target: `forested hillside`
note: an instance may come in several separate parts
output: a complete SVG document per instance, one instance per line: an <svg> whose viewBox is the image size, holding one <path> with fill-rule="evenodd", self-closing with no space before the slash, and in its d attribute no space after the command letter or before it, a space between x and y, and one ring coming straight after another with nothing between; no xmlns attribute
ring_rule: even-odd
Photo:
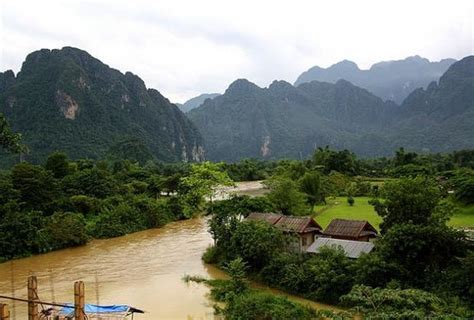
<svg viewBox="0 0 474 320"><path fill-rule="evenodd" d="M154 89L148 89L139 77L129 72L124 74L110 67L83 51L75 48L67 47L60 50L40 50L29 54L16 78L10 70L0 75L0 111L6 116L14 131L21 132L30 152L26 155L26 159L35 162L43 161L47 154L55 150L65 151L71 158L130 158L141 161L153 159L167 161L195 161L203 159L204 155L201 137L197 130L176 106ZM8 163L11 158L1 155L2 163Z"/></svg>
<svg viewBox="0 0 474 320"><path fill-rule="evenodd" d="M266 159L276 159L285 157L296 158L305 158L317 147L328 145L340 149L348 148L361 156L369 157L390 155L393 150L403 146L418 151L433 152L448 151L474 147L474 130L472 125L474 108L473 90L474 86L472 55L452 65L438 83L434 82L426 89L415 90L400 106L392 102L385 102L368 91L360 88L342 79L334 84L315 81L303 83L296 87L283 81L275 81L267 88L261 88L246 80L238 80L231 84L222 96L207 101L187 114L203 135L209 159L232 161L247 157L254 157Z"/></svg>

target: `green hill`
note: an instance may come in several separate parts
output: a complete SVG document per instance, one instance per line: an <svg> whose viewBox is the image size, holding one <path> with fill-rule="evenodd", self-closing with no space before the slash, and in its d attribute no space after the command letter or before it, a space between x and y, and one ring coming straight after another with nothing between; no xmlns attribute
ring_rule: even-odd
<svg viewBox="0 0 474 320"><path fill-rule="evenodd" d="M124 74L110 67L83 51L75 48L66 47L59 50L39 50L28 55L16 77L10 70L0 75L0 112L4 113L14 130L23 134L24 140L30 150L27 159L34 162L43 161L47 154L55 150L65 151L71 158L99 158L110 156L126 142L135 141L139 144L140 154L149 154L150 158L166 161L197 161L203 159L204 151L200 134L193 125L176 106L154 89L147 89L143 81L137 76L129 72ZM0 158L4 164L12 158L4 155Z"/></svg>

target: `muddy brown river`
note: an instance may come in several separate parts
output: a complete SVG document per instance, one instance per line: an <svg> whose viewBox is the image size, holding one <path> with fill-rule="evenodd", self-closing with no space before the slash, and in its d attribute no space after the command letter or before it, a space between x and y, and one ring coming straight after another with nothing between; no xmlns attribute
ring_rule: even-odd
<svg viewBox="0 0 474 320"><path fill-rule="evenodd" d="M198 275L210 278L222 278L226 275L216 268L205 264L201 261L201 255L213 241L208 231L205 217L171 223L162 228L143 231L117 238L102 240L95 240L82 247L72 248L12 261L0 264L0 295L14 296L18 298L27 298L26 284L28 275L36 275L38 279L39 298L44 301L65 302L73 302L73 282L79 280L84 281L86 286L86 302L100 305L127 304L146 311L144 315L134 315L137 320L185 319L189 320L214 319L212 303L208 297L209 290L205 285L193 283L186 284L181 278L185 275ZM20 320L27 319L27 307L25 303L0 300L9 304L12 320ZM315 307L332 308L306 300L288 295L290 299L310 304ZM284 293L272 290L279 295Z"/></svg>

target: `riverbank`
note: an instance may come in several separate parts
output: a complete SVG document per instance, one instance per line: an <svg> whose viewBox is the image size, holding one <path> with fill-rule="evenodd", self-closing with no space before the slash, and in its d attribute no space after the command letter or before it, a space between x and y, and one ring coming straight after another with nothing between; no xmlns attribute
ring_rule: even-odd
<svg viewBox="0 0 474 320"><path fill-rule="evenodd" d="M216 267L203 263L201 257L207 247L212 244L212 239L207 230L207 220L202 217L170 223L162 228L142 231L111 239L93 240L84 246L59 250L26 258L14 260L0 264L0 295L5 295L26 298L26 282L29 275L33 274L38 277L40 298L47 301L68 302L73 301L72 282L82 280L86 285L86 299L88 303L107 305L112 304L128 304L147 311L144 315L136 315L136 320L177 319L192 319L215 320L213 304L209 297L209 289L205 286L197 284L187 284L182 281L182 277L187 274L193 274L212 279L227 279L226 274ZM319 309L332 307L295 296L255 283L255 287ZM22 320L26 318L27 304L10 304L12 320Z"/></svg>

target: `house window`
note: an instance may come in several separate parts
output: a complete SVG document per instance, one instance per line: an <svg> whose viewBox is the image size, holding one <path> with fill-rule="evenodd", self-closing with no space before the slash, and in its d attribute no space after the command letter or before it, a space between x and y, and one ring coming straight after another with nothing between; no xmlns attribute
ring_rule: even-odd
<svg viewBox="0 0 474 320"><path fill-rule="evenodd" d="M307 245L307 241L306 237L302 237L302 246L306 246Z"/></svg>

